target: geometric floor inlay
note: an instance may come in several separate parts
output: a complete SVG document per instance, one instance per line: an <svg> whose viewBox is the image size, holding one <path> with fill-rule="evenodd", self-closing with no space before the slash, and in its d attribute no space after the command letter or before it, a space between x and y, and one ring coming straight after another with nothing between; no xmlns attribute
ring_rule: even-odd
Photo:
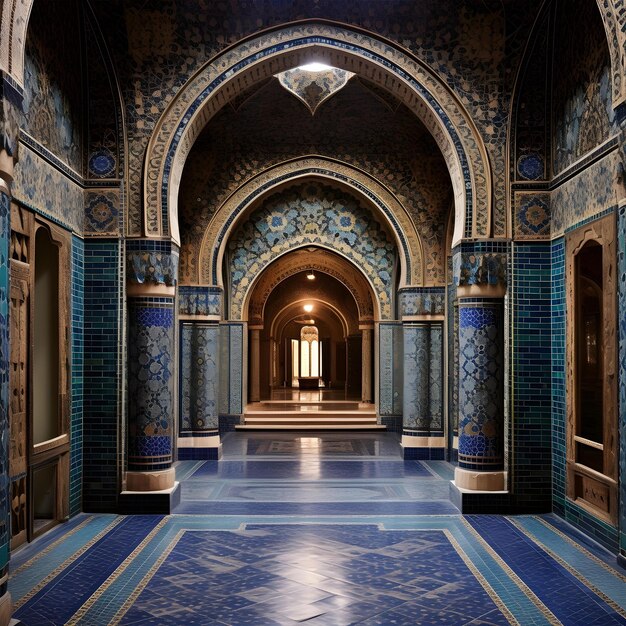
<svg viewBox="0 0 626 626"><path fill-rule="evenodd" d="M293 526L247 525L245 529L231 532L185 532L130 608L123 615L120 624L148 623L142 620L154 619L185 624L311 624L389 624L428 624L459 623L508 624L508 620L466 565L444 532L383 531L375 526ZM202 595L195 593L199 586L204 588Z"/></svg>
<svg viewBox="0 0 626 626"><path fill-rule="evenodd" d="M626 572L617 569L612 556L592 544L578 542L566 522L553 515L507 517L494 515L462 516L449 500L449 484L454 468L444 461L402 461L397 435L319 435L316 456L297 437L241 434L225 437L223 461L185 461L176 466L183 501L172 516L79 515L16 552L11 558L9 588L16 609L14 615L28 626L79 624L254 626L339 626L353 624L392 626L423 624L576 624L584 625L626 624Z"/></svg>

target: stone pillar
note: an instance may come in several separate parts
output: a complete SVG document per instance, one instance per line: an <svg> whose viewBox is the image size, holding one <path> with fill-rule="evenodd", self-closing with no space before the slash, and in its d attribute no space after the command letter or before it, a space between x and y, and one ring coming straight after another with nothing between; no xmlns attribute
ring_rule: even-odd
<svg viewBox="0 0 626 626"><path fill-rule="evenodd" d="M403 420L402 439L403 457L407 459L441 460L445 458L446 445L443 418L443 326L445 299L445 287L407 287L399 291L399 309L403 322Z"/></svg>
<svg viewBox="0 0 626 626"><path fill-rule="evenodd" d="M504 349L503 298L506 286L506 244L495 242L483 242L475 244L462 244L455 257L459 319L459 392L458 397L459 417L458 466L455 470L454 485L460 489L479 491L500 491L506 488L503 447L504 437Z"/></svg>
<svg viewBox="0 0 626 626"><path fill-rule="evenodd" d="M362 338L362 395L361 402L365 404L371 404L373 401L372 386L372 379L371 375L372 367L372 328L369 326L361 326Z"/></svg>
<svg viewBox="0 0 626 626"><path fill-rule="evenodd" d="M11 197L10 186L13 170L13 160L5 150L0 150L0 626L7 625L11 619L12 609L11 597L8 591L8 578L10 543L9 445L10 439L9 416L9 301L10 293L9 276L10 207Z"/></svg>
<svg viewBox="0 0 626 626"><path fill-rule="evenodd" d="M250 357L251 361L250 366L250 402L260 402L260 328L256 326L250 328Z"/></svg>
<svg viewBox="0 0 626 626"><path fill-rule="evenodd" d="M179 400L179 410L180 416L177 446L179 460L215 460L220 458L221 454L218 401L220 372L219 347L222 288L215 286L194 286L179 286L178 297L180 328L180 382L181 396Z"/></svg>
<svg viewBox="0 0 626 626"><path fill-rule="evenodd" d="M145 240L126 240L127 262L128 347L128 470L126 476L126 489L131 492L151 492L169 490L171 494L177 493L172 451L174 424L174 376L175 372L174 353L175 321L174 301L178 267L178 248L169 241ZM141 499L135 496L134 500L126 497L121 499L121 508L126 512L139 512ZM167 500L164 507L149 508L150 512L169 512L178 495ZM149 500L144 498L143 509Z"/></svg>

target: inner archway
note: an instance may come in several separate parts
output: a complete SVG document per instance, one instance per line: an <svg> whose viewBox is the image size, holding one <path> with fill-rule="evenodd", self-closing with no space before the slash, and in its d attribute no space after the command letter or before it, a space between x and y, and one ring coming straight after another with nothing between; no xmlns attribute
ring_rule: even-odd
<svg viewBox="0 0 626 626"><path fill-rule="evenodd" d="M373 295L367 282L358 269L346 259L326 249L311 246L285 254L268 266L258 279L251 291L247 307L249 319L248 358L248 404L244 414L244 428L263 420L265 426L278 425L292 427L321 427L333 427L349 420L353 427L366 417L370 427L376 425L373 383L375 376L373 330Z"/></svg>

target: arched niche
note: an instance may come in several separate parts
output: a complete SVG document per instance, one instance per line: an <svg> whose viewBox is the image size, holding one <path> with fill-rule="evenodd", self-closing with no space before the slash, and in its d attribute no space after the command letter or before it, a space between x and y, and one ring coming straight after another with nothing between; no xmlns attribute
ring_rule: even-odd
<svg viewBox="0 0 626 626"><path fill-rule="evenodd" d="M352 266L359 268L375 295L375 319L392 319L395 294L395 275L397 260L397 247L387 228L361 199L317 180L308 180L295 186L285 187L266 197L235 226L228 240L228 255L223 257L225 269L228 273L228 319L235 320L243 319L244 303L255 278L279 258L302 248L315 247L333 252L347 260Z"/></svg>
<svg viewBox="0 0 626 626"><path fill-rule="evenodd" d="M425 275L423 243L412 219L405 208L391 191L370 175L343 162L313 155L288 161L267 169L240 186L218 209L205 230L199 250L182 248L183 280L188 283L221 284L221 270L227 241L238 225L264 198L286 186L309 179L316 179L346 190L360 199L390 231L399 250L400 272L399 282L401 286L414 285L425 285ZM197 257L197 267L193 262Z"/></svg>

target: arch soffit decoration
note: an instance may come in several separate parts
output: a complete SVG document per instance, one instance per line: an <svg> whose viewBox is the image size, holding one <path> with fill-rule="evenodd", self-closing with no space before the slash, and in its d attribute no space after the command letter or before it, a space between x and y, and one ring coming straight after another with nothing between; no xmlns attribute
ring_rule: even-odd
<svg viewBox="0 0 626 626"><path fill-rule="evenodd" d="M243 315L251 325L263 325L265 306L272 292L286 279L298 273L310 270L334 277L346 287L355 300L359 316L359 321L373 321L373 310L371 290L366 280L354 266L338 255L330 255L321 251L311 252L305 250L283 256L265 270L250 287L244 300Z"/></svg>
<svg viewBox="0 0 626 626"><path fill-rule="evenodd" d="M455 243L464 237L486 237L490 236L492 181L486 149L472 120L449 87L426 65L390 43L363 32L326 22L316 21L298 23L251 37L235 45L198 70L178 93L160 118L148 145L144 178L144 235L150 237L170 236L179 243L177 196L185 160L198 135L215 113L232 98L258 81L306 62L314 55L316 59L365 77L392 93L420 118L436 140L448 165L455 197Z"/></svg>
<svg viewBox="0 0 626 626"><path fill-rule="evenodd" d="M626 102L626 14L622 8L617 7L623 5L623 0L597 0L597 4L600 11L604 26L611 60L612 94L612 104L615 109Z"/></svg>
<svg viewBox="0 0 626 626"><path fill-rule="evenodd" d="M285 326L297 317L301 316L301 308L303 304L310 301L309 299L300 299L287 305L280 310L273 319L269 329L270 337L279 338L284 331ZM353 333L357 332L358 328L351 326L349 321L343 314L340 309L332 303L317 298L314 302L326 309L327 314L332 315L338 319L340 323L345 337Z"/></svg>
<svg viewBox="0 0 626 626"><path fill-rule="evenodd" d="M34 0L5 0L2 4L2 9L0 29L0 69L9 80L14 88L22 95L24 87L24 63L27 28Z"/></svg>
<svg viewBox="0 0 626 626"><path fill-rule="evenodd" d="M374 266L367 263L358 268L367 284L370 291L374 294L374 320L392 319L391 293L394 288L390 285L385 285L378 294L372 281L376 278ZM239 287L232 294L228 319L233 320L244 320L244 303L248 298L253 281L249 286ZM283 257L313 245L320 249L334 254L344 258L346 262L352 266L357 267L355 263L340 251L331 248L322 243L307 243L297 247L282 251L274 258L267 261L258 271L258 275L262 274L272 262L277 262Z"/></svg>
<svg viewBox="0 0 626 626"><path fill-rule="evenodd" d="M238 224L261 198L282 187L307 177L326 179L346 187L364 201L368 207L374 207L376 216L385 224L392 234L400 254L400 286L424 285L424 256L421 238L411 217L395 195L377 180L366 173L342 162L314 156L284 162L272 167L251 178L226 199L213 216L204 233L198 257L198 278L186 277L204 284L221 285L221 268L227 243Z"/></svg>

